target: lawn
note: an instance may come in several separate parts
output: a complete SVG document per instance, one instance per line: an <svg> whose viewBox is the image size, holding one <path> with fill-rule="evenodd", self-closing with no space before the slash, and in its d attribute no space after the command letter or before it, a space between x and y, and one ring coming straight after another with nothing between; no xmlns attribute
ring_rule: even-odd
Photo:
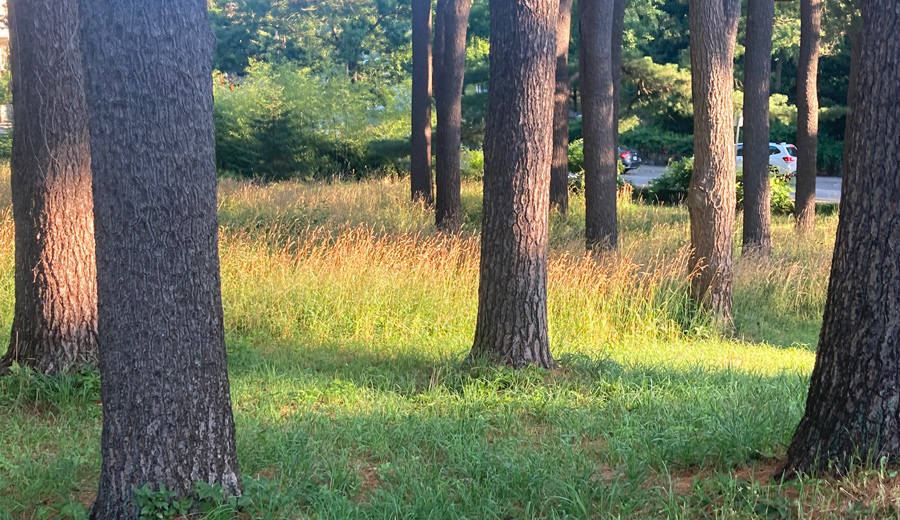
<svg viewBox="0 0 900 520"><path fill-rule="evenodd" d="M499 518L845 518L853 515L891 517L898 502L893 470L859 471L843 481L809 479L783 483L770 478L802 413L825 296L837 216L822 216L815 236L798 238L788 218L776 218L771 261L736 261L734 331L722 331L694 310L686 294L688 219L685 209L625 203L620 207L621 253L594 259L582 254L584 200L575 196L569 220L552 216L549 303L552 350L561 368L553 371L463 367L476 322L480 191L475 183L463 186L464 232L449 238L435 233L428 210L408 202L407 183L376 180L360 184L288 183L264 186L223 179L219 195L225 321L239 457L247 495L253 502L240 518ZM20 371L0 381L0 518L84 518L98 483L100 430L99 375L89 370L77 375L51 379ZM13 234L8 190L0 193L0 319L10 324L13 305Z"/></svg>

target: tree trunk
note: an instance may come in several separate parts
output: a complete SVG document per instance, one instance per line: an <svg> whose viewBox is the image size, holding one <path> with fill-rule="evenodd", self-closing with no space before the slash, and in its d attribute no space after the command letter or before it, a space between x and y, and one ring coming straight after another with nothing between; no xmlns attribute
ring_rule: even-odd
<svg viewBox="0 0 900 520"><path fill-rule="evenodd" d="M441 81L437 98L437 139L440 143L436 160L437 197L436 202L436 224L439 229L450 232L457 232L460 227L461 210L460 191L461 111L466 55L466 36L471 0L446 0L438 14L442 19L443 32L442 36L443 46L441 53Z"/></svg>
<svg viewBox="0 0 900 520"><path fill-rule="evenodd" d="M550 205L564 216L568 216L568 175L569 113L570 81L568 69L568 59L571 28L572 0L560 0L557 27L554 121L553 130L553 149L550 186Z"/></svg>
<svg viewBox="0 0 900 520"><path fill-rule="evenodd" d="M413 61L411 122L412 126L411 139L411 163L410 167L411 195L413 201L423 201L430 206L433 202L431 156L431 115L432 103L431 80L431 0L412 0L412 26L413 30L412 61Z"/></svg>
<svg viewBox="0 0 900 520"><path fill-rule="evenodd" d="M14 0L9 3L12 86L16 118L11 161L11 180L15 238L15 307L9 349L0 361L0 368L5 369L15 362L49 374L68 371L83 363L95 364L97 356L97 311L89 136L77 20L77 0Z"/></svg>
<svg viewBox="0 0 900 520"><path fill-rule="evenodd" d="M801 32L797 87L797 148L798 148L795 207L796 229L806 232L813 230L815 225L815 197L817 161L818 108L817 85L818 57L821 28L821 0L800 0Z"/></svg>
<svg viewBox="0 0 900 520"><path fill-rule="evenodd" d="M122 0L111 5L107 0L81 0L80 24L82 32L92 154L103 419L100 484L91 519L130 519L139 516L132 500L134 487L162 484L180 494L189 492L196 481L219 484L230 494L240 494L225 347L218 256L211 59L214 42L204 0Z"/></svg>
<svg viewBox="0 0 900 520"><path fill-rule="evenodd" d="M617 245L616 199L617 191L617 125L615 121L615 111L612 51L613 32L614 0L579 1L579 21L581 38L579 44L579 61L583 116L585 187L585 232L587 249L615 249Z"/></svg>
<svg viewBox="0 0 900 520"><path fill-rule="evenodd" d="M733 263L732 248L735 205L735 160L733 98L733 58L741 0L690 0L692 91L694 111L694 168L689 189L688 200L691 228L691 246L692 294L701 306L712 311L724 324L731 321Z"/></svg>
<svg viewBox="0 0 900 520"><path fill-rule="evenodd" d="M474 342L470 357L517 368L531 363L544 367L556 365L549 351L547 315L547 281L549 184L553 122L556 27L558 16L558 0L490 0L490 31L491 37L489 99L484 145L485 165L483 222L478 315Z"/></svg>
<svg viewBox="0 0 900 520"><path fill-rule="evenodd" d="M861 35L861 56L855 88L866 95L857 97L849 136L850 146L841 205L841 210L822 329L805 412L788 451L787 473L829 470L840 474L856 463L878 462L883 456L893 463L900 459L900 339L897 332L900 321L900 209L896 202L900 197L900 178L897 174L896 158L900 155L900 63L900 14L894 0L868 0L861 4L863 27Z"/></svg>
<svg viewBox="0 0 900 520"><path fill-rule="evenodd" d="M769 257L771 250L771 211L769 177L769 108L772 41L774 18L774 0L748 0L748 10L746 26L746 39L744 93L743 179L744 183L743 218L743 253Z"/></svg>

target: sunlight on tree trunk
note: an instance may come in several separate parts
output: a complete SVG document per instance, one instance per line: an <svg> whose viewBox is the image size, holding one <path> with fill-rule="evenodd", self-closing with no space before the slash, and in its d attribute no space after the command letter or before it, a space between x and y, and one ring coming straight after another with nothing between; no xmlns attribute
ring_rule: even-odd
<svg viewBox="0 0 900 520"><path fill-rule="evenodd" d="M812 231L815 226L815 200L817 164L818 112L819 108L817 88L818 60L822 9L821 0L800 0L801 30L797 85L797 147L798 151L797 168L795 215L797 229L804 232Z"/></svg>
<svg viewBox="0 0 900 520"><path fill-rule="evenodd" d="M411 196L413 201L422 201L429 206L433 202L431 153L432 97L431 34L431 0L412 0L412 26L413 32L412 59L413 65L412 84L412 105L411 162L410 166Z"/></svg>

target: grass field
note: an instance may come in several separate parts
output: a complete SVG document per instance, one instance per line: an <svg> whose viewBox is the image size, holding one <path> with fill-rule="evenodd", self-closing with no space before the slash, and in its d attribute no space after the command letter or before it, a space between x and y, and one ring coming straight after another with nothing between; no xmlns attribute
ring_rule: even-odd
<svg viewBox="0 0 900 520"><path fill-rule="evenodd" d="M686 296L688 216L684 209L625 204L620 209L621 254L595 260L582 255L583 200L575 197L571 219L552 218L549 302L552 349L561 367L554 371L461 367L473 335L477 301L479 188L464 186L464 233L448 238L435 233L427 210L408 203L405 183L254 185L226 180L220 186L221 248L225 318L240 463L251 505L241 518L458 518L481 519L558 518L804 518L891 517L899 503L893 470L858 471L846 480L771 481L771 476L802 413L825 296L836 216L821 217L815 237L799 239L786 218L775 220L773 258L763 263L737 260L735 279L735 332L724 335L693 310ZM20 371L0 381L0 518L83 518L98 483L100 426L99 376L94 372L52 379ZM13 252L8 190L0 193L0 323L10 324L13 305Z"/></svg>

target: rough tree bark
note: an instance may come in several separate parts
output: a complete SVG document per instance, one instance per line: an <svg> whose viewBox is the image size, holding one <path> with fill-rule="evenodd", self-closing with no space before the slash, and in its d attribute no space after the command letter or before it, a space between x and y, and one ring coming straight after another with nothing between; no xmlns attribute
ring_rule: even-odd
<svg viewBox="0 0 900 520"><path fill-rule="evenodd" d="M818 106L817 83L818 59L821 28L821 15L822 9L821 0L800 0L801 31L797 86L797 145L798 149L795 206L795 219L797 229L806 232L813 230L815 225L815 195L817 164Z"/></svg>
<svg viewBox="0 0 900 520"><path fill-rule="evenodd" d="M556 35L558 0L490 0L490 27L491 41L488 115L484 143L485 165L483 223L478 315L474 342L470 357L518 368L528 364L550 367L555 365L549 349L547 314L547 279L549 188L553 118Z"/></svg>
<svg viewBox="0 0 900 520"><path fill-rule="evenodd" d="M769 177L769 108L772 42L774 19L774 0L748 0L748 10L746 26L746 39L744 89L744 121L743 166L744 193L743 208L743 253L767 258L771 251L771 211Z"/></svg>
<svg viewBox="0 0 900 520"><path fill-rule="evenodd" d="M218 255L211 57L214 43L204 0L81 0L80 21L83 46L92 153L103 418L100 487L90 517L94 519L132 519L138 514L132 501L134 487L163 484L181 494L189 492L196 481L221 484L228 493L240 494L224 337Z"/></svg>
<svg viewBox="0 0 900 520"><path fill-rule="evenodd" d="M95 269L89 136L77 20L78 0L13 0L9 4L12 86L16 119L11 162L11 181L15 237L15 307L9 347L0 362L0 373L14 362L50 374L68 371L84 363L95 364L97 356L96 273Z"/></svg>
<svg viewBox="0 0 900 520"><path fill-rule="evenodd" d="M568 172L569 117L570 78L568 68L568 60L571 31L572 0L560 0L557 31L554 119L553 128L553 151L551 168L550 191L550 205L564 216L568 216Z"/></svg>
<svg viewBox="0 0 900 520"><path fill-rule="evenodd" d="M617 125L615 119L615 93L613 78L613 59L612 55L614 0L579 1L579 25L580 29L579 56L580 80L582 91L583 137L584 141L585 227L586 246L588 250L601 249L615 249L617 245L617 217L616 208L617 186Z"/></svg>
<svg viewBox="0 0 900 520"><path fill-rule="evenodd" d="M866 95L857 96L849 136L850 146L837 235L822 329L804 415L796 431L788 452L787 473L807 473L829 470L840 474L856 463L877 462L882 456L896 462L900 457L900 335L900 242L900 177L897 164L900 155L900 70L900 13L894 0L865 0L861 5L863 29L860 35L861 55L855 88Z"/></svg>
<svg viewBox="0 0 900 520"><path fill-rule="evenodd" d="M735 160L733 98L733 60L740 8L740 0L690 0L692 95L694 110L694 168L688 194L692 251L689 265L694 274L692 278L692 294L700 305L714 312L722 322L731 322L733 264L732 249L735 206Z"/></svg>
<svg viewBox="0 0 900 520"><path fill-rule="evenodd" d="M411 197L413 201L423 201L430 206L433 202L432 175L431 161L432 107L432 94L431 35L431 0L412 0L412 56L413 66L412 81L411 134L411 163L410 167Z"/></svg>
<svg viewBox="0 0 900 520"><path fill-rule="evenodd" d="M461 186L460 169L462 102L465 69L466 49L466 35L471 4L471 0L446 0L437 15L442 19L442 31L441 70L436 99L437 117L437 139L441 144L437 147L436 164L436 182L437 192L435 212L437 228L455 233L460 227L461 209L460 190Z"/></svg>

